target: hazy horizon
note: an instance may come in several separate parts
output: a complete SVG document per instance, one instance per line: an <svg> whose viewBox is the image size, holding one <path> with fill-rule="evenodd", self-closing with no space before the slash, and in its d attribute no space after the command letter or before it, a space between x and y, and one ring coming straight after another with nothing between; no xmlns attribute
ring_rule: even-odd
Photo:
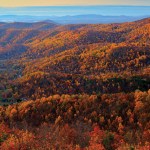
<svg viewBox="0 0 150 150"><path fill-rule="evenodd" d="M107 16L122 16L120 15L129 16L143 16L150 15L150 6L122 6L116 5L112 6L108 5L100 5L96 6L92 5L94 6L38 6L20 7L10 7L8 8L0 7L0 15L22 15L41 16L57 16L76 15L87 15L91 14Z"/></svg>

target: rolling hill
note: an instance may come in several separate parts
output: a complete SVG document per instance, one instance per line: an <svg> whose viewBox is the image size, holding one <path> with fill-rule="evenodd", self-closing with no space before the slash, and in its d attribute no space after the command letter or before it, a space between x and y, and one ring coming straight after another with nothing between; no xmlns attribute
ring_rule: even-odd
<svg viewBox="0 0 150 150"><path fill-rule="evenodd" d="M149 18L141 20L135 22L119 24L108 24L104 25L100 24L94 25L73 25L57 26L47 30L37 30L37 25L42 24L43 23L37 23L31 27L36 27L35 29L4 29L0 40L1 48L0 52L1 54L1 58L16 58L19 63L22 67L22 76L14 81L18 89L19 97L26 97L30 98L31 96L35 99L40 98L44 95L47 96L53 94L65 94L69 93L74 94L81 93L85 93L89 94L93 93L106 93L129 92L135 91L137 89L144 90L148 90L150 86L149 76L150 58L150 27L150 20ZM42 89L37 92L36 89L40 87Z"/></svg>
<svg viewBox="0 0 150 150"><path fill-rule="evenodd" d="M149 46L149 29L149 18L131 23L116 24L100 25L69 25L61 26L54 24L41 22L37 23L9 23L5 24L0 27L1 31L0 45L1 47L1 53L6 51L6 55L9 50L13 49L13 46L19 45L27 47L28 51L24 54L31 57L39 57L50 56L57 53L77 47L85 47L90 44L98 44L103 46L108 45L114 43L118 44L123 42L128 45L130 43L141 43ZM10 45L11 42L11 49ZM17 26L14 25L17 24Z"/></svg>
<svg viewBox="0 0 150 150"><path fill-rule="evenodd" d="M128 23L114 24L89 24L67 25L60 25L42 22L29 24L27 23L1 23L0 28L0 106L0 136L0 149L29 149L45 150L46 149L74 149L78 150L82 149L111 150L135 149L140 150L149 149L150 137L149 127L150 123L149 107L150 99L150 18Z"/></svg>

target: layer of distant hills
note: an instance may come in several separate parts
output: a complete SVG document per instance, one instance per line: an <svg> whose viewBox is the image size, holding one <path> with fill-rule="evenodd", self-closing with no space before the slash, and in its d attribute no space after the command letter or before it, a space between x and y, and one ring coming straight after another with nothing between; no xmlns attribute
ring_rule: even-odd
<svg viewBox="0 0 150 150"><path fill-rule="evenodd" d="M149 17L150 15L150 6L105 6L101 5L103 6L47 6L24 7L4 8L0 7L0 21L3 22L40 22L44 20L50 20L60 24L83 24L112 23L117 23L130 22Z"/></svg>
<svg viewBox="0 0 150 150"><path fill-rule="evenodd" d="M149 16L150 16L150 15L140 16L127 16L123 15L119 16L110 16L98 15L91 14L87 15L76 15L58 16L39 16L19 15L21 16L15 15L0 15L0 21L3 22L38 22L47 20L46 21L48 22L51 21L49 22L53 21L59 24L100 24L113 23L117 23L130 22L145 18Z"/></svg>

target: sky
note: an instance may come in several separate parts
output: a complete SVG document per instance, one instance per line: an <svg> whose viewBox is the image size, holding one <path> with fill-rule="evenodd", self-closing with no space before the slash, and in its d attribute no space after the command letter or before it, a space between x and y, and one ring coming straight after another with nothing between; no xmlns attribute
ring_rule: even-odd
<svg viewBox="0 0 150 150"><path fill-rule="evenodd" d="M138 6L136 5L146 6L150 6L150 0L0 0L0 7L10 7L27 6L55 6L72 5L134 5Z"/></svg>

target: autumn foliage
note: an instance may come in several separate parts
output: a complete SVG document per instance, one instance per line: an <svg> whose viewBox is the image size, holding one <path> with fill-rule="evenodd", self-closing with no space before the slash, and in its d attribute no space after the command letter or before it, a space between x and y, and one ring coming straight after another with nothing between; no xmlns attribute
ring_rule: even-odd
<svg viewBox="0 0 150 150"><path fill-rule="evenodd" d="M150 56L150 18L130 23L99 25L66 25L64 26L45 23L47 22L28 24L24 23L20 24L15 23L1 25L0 31L0 150L7 150L81 150L146 150L150 149Z"/></svg>

